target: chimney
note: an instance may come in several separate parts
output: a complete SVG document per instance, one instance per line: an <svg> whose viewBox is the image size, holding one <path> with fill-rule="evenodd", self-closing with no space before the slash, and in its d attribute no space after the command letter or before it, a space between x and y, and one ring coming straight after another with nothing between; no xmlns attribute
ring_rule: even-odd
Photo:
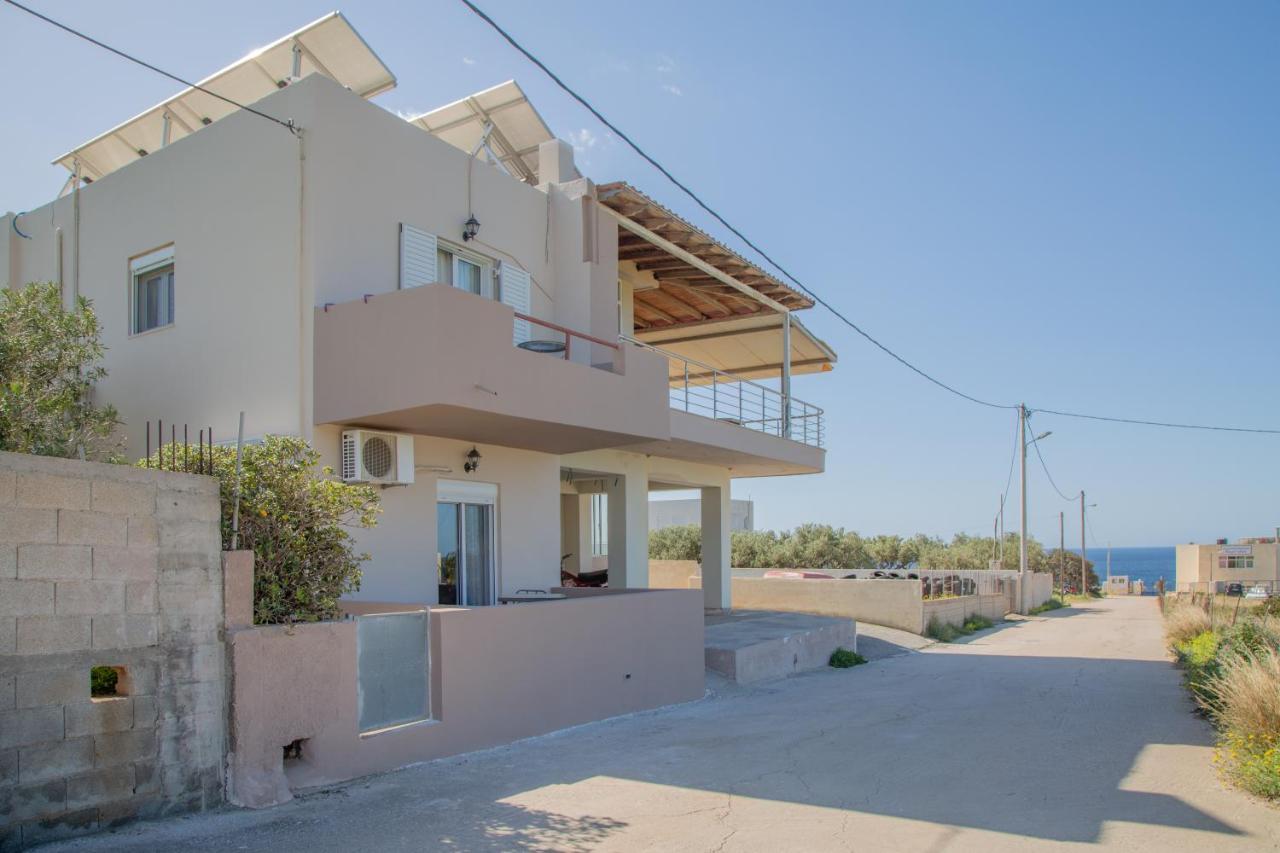
<svg viewBox="0 0 1280 853"><path fill-rule="evenodd" d="M580 177L574 165L573 150L569 144L559 139L553 139L539 144L539 157L538 180L540 184L559 184L574 180Z"/></svg>

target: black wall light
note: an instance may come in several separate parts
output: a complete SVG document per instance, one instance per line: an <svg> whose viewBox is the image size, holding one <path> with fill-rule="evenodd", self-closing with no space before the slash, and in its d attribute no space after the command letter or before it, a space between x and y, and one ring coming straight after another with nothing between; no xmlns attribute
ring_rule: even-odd
<svg viewBox="0 0 1280 853"><path fill-rule="evenodd" d="M476 237L480 228L480 224L473 214L464 222L463 237L464 241L470 241Z"/></svg>
<svg viewBox="0 0 1280 853"><path fill-rule="evenodd" d="M481 455L474 446L466 455L466 460L463 467L466 473L472 473L478 470L479 463L481 459Z"/></svg>

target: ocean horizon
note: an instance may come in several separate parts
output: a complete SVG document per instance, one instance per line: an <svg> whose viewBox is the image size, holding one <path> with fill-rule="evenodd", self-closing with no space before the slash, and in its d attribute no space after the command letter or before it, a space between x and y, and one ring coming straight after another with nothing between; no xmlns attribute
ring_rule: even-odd
<svg viewBox="0 0 1280 853"><path fill-rule="evenodd" d="M1174 588L1176 577L1176 546L1147 546L1143 547L1111 547L1111 575L1126 575L1132 580L1142 580L1147 591L1154 593L1157 581L1163 576L1168 590ZM1086 549L1086 558L1094 563L1094 569L1099 578L1105 582L1107 575L1107 548L1091 546ZM1068 548L1069 552L1079 554L1079 548Z"/></svg>

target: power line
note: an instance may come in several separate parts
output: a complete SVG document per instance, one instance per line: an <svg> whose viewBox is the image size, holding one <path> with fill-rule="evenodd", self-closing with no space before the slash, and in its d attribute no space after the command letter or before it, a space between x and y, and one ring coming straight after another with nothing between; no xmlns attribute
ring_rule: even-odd
<svg viewBox="0 0 1280 853"><path fill-rule="evenodd" d="M989 408L1016 410L1016 405L995 403L972 396L942 381L908 361L871 335L806 286L770 255L733 225L606 117L585 98L567 84L471 0L460 0L466 7L487 24L515 49L544 73L559 87L706 212L776 269L800 290L846 325L883 352L924 379L961 398ZM1068 417L1169 428L1193 429L1280 435L1280 429L1260 429L1182 424L1074 413L1044 409L1037 409L1042 412Z"/></svg>
<svg viewBox="0 0 1280 853"><path fill-rule="evenodd" d="M1018 421L1015 421L1013 447L1006 484L1002 495L1001 506L1003 507L1004 503L1007 499L1012 483L1012 477L1018 452L1018 445L1020 429Z"/></svg>
<svg viewBox="0 0 1280 853"><path fill-rule="evenodd" d="M910 362L876 339L807 287L758 245L747 237L635 142L624 132L606 118L588 101L565 83L540 60L470 0L460 1L491 27L513 47L541 70L561 89L585 108L598 120L711 216L780 272L800 290L861 336L895 360L928 381L959 397L986 407L1013 410L1018 406L994 403L967 394L933 376Z"/></svg>
<svg viewBox="0 0 1280 853"><path fill-rule="evenodd" d="M191 88L202 92L248 112L278 124L296 135L297 129L291 120L285 121L274 117L182 78L112 46L13 0L2 0L10 5L51 25L120 57Z"/></svg>
<svg viewBox="0 0 1280 853"><path fill-rule="evenodd" d="M1037 456L1049 482L1059 497L1068 502L1076 501L1076 497L1069 497L1060 490L1050 473L1039 446L1039 442L1033 440L1032 443L1035 448Z"/></svg>
<svg viewBox="0 0 1280 853"><path fill-rule="evenodd" d="M1039 408L1035 412L1074 418L1119 423L1181 429L1216 431L1244 433L1280 435L1280 429L1250 428L1165 422L1077 413Z"/></svg>

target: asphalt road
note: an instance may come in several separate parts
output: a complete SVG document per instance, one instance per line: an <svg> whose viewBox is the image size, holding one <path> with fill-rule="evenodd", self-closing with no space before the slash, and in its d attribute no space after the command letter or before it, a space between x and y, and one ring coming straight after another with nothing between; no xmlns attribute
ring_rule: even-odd
<svg viewBox="0 0 1280 853"><path fill-rule="evenodd" d="M1280 810L1223 787L1210 767L1212 730L1195 715L1163 650L1156 604L1153 599L1116 599L998 626L957 644L919 649L875 647L878 660L848 671L828 670L744 690L718 681L704 701L587 726L462 758L443 760L309 795L283 807L261 812L226 811L131 828L50 848L59 851L431 851L582 850L743 851L1021 851L1078 847L1162 851L1280 850Z"/></svg>

